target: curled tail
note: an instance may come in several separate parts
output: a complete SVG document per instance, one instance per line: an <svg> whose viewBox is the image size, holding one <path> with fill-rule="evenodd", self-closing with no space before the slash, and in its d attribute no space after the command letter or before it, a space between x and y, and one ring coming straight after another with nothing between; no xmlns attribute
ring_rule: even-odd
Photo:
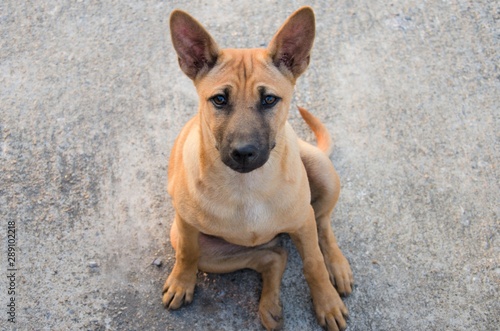
<svg viewBox="0 0 500 331"><path fill-rule="evenodd" d="M333 147L332 139L327 129L321 121L310 113L304 108L298 107L298 109L302 117L311 129L315 135L317 140L317 146L322 152L328 156L331 154Z"/></svg>

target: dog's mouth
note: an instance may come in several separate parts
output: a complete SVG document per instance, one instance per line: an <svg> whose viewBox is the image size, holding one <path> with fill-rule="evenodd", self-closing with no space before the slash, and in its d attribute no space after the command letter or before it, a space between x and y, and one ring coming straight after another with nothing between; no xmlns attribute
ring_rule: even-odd
<svg viewBox="0 0 500 331"><path fill-rule="evenodd" d="M242 174L251 172L256 169L262 167L260 166L256 167L252 166L230 166L231 169L239 173L243 173Z"/></svg>
<svg viewBox="0 0 500 331"><path fill-rule="evenodd" d="M263 148L259 148L251 144L243 144L230 149L226 148L220 150L221 155L221 159L225 165L229 167L233 170L240 173L248 173L261 167L268 161L271 151L275 146L275 142L271 147Z"/></svg>

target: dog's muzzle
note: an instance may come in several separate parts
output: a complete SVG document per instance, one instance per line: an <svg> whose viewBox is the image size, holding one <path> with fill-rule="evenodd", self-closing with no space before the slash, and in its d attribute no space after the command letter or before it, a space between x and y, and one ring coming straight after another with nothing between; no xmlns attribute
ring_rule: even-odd
<svg viewBox="0 0 500 331"><path fill-rule="evenodd" d="M252 171L264 165L267 161L269 157L270 151L268 148L263 149L256 146L252 144L243 144L229 148L227 152L222 151L221 156L222 160L227 166L236 171L242 173L247 173Z"/></svg>

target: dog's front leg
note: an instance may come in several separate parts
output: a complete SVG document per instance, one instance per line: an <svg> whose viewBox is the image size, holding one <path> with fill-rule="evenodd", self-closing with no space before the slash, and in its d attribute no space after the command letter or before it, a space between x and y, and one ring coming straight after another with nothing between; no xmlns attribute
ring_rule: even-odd
<svg viewBox="0 0 500 331"><path fill-rule="evenodd" d="M166 281L163 288L163 296L162 301L165 307L169 309L175 309L179 308L185 303L190 303L193 299L194 290L196 281L199 255L199 231L195 228L187 223L176 213L174 221L177 230L176 245L174 246L176 250L176 261L172 271Z"/></svg>
<svg viewBox="0 0 500 331"><path fill-rule="evenodd" d="M295 232L290 235L302 258L303 264L304 274L310 288L312 298L316 314L319 324L326 328L330 331L335 330L344 330L346 326L345 316L347 316L347 310L338 293L330 282L329 275L318 242L318 237L314 212L311 206L310 213L304 225Z"/></svg>

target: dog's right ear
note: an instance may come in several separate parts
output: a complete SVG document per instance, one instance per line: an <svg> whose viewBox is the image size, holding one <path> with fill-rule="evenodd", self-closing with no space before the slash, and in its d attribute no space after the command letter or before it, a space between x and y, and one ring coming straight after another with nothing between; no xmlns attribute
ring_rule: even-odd
<svg viewBox="0 0 500 331"><path fill-rule="evenodd" d="M218 46L210 35L198 21L185 12L178 10L174 10L170 17L170 30L173 45L178 55L179 64L184 73L193 80L200 74L208 72L216 63L219 52Z"/></svg>
<svg viewBox="0 0 500 331"><path fill-rule="evenodd" d="M305 71L310 61L310 54L315 34L315 17L312 8L306 6L300 8L292 14L280 28L273 38L268 47L268 51L276 67L291 72L295 79Z"/></svg>

